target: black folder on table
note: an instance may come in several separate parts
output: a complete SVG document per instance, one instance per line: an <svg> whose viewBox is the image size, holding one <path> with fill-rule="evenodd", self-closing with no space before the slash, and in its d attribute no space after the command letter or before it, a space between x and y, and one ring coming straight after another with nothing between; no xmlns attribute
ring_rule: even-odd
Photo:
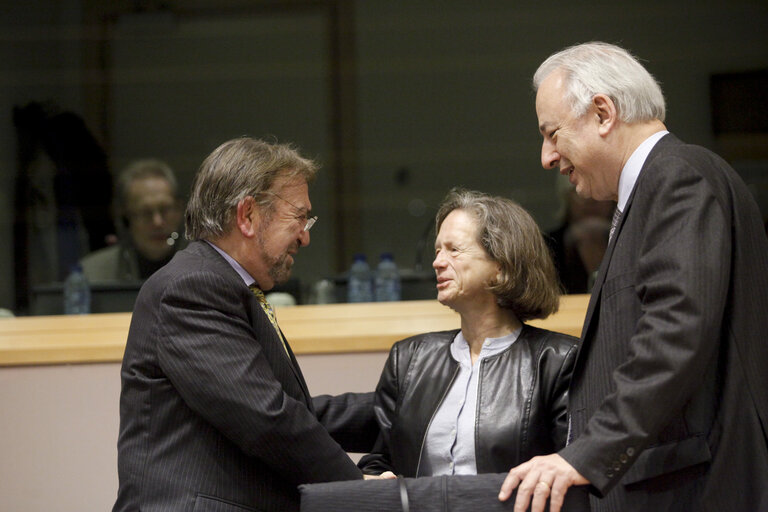
<svg viewBox="0 0 768 512"><path fill-rule="evenodd" d="M299 489L301 494L301 512L439 512L480 510L489 512L513 510L515 498L514 493L506 502L499 502L498 495L501 485L507 473L444 476L413 478L400 478L396 480L359 480L300 485ZM589 512L588 496L583 488L572 488L568 490L562 512Z"/></svg>

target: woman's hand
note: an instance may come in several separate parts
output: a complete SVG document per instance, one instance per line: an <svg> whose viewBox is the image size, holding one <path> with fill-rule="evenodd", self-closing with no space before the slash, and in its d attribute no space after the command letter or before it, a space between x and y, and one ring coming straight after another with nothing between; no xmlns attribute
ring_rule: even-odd
<svg viewBox="0 0 768 512"><path fill-rule="evenodd" d="M385 471L385 472L379 475L363 475L365 480L382 479L395 479L397 478L395 474L391 471Z"/></svg>

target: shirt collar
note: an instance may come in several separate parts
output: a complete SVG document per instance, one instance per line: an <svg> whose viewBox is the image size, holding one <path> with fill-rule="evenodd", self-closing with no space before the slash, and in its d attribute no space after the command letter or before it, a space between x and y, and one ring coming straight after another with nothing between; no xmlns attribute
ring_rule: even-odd
<svg viewBox="0 0 768 512"><path fill-rule="evenodd" d="M207 240L203 240L208 244L217 251L238 274L243 280L245 284L249 287L255 283L256 283L255 279L235 260L231 256L214 244Z"/></svg>
<svg viewBox="0 0 768 512"><path fill-rule="evenodd" d="M627 161L621 172L619 183L617 208L623 212L627 202L649 153L660 139L669 132L664 129L651 135L640 144Z"/></svg>
<svg viewBox="0 0 768 512"><path fill-rule="evenodd" d="M506 336L495 338L486 338L483 344L478 360L495 355L509 348L519 337L522 330L522 326ZM471 365L470 350L469 345L460 330L451 345L451 355L457 362Z"/></svg>

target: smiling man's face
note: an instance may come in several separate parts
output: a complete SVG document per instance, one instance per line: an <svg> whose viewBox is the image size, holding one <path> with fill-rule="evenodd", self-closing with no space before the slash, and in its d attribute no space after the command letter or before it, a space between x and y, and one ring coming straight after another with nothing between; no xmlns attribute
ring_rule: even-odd
<svg viewBox="0 0 768 512"><path fill-rule="evenodd" d="M612 169L610 154L606 153L607 145L599 133L600 118L593 104L581 118L575 116L566 100L565 83L561 72L555 71L542 81L536 96L536 108L539 124L539 130L543 138L541 155L542 166L546 169L558 167L561 174L568 176L580 196L600 200L615 200L617 196L620 169Z"/></svg>
<svg viewBox="0 0 768 512"><path fill-rule="evenodd" d="M275 198L274 209L267 219L263 219L258 228L258 233L254 240L260 263L259 267L266 269L266 275L260 278L254 276L264 290L271 289L273 285L284 282L289 279L294 261L293 257L300 247L309 245L310 239L309 232L304 230L311 207L307 183L301 180L285 181L279 177L273 188L279 196Z"/></svg>

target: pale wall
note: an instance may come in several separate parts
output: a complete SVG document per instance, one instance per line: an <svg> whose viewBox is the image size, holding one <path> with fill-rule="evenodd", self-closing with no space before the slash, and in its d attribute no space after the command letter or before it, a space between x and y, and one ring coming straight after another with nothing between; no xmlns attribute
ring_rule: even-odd
<svg viewBox="0 0 768 512"><path fill-rule="evenodd" d="M112 509L118 486L116 445L119 422L120 364L96 364L13 367L0 367L0 510L26 512L101 512ZM335 394L347 391L373 391L388 354L381 353L325 355L299 355L298 359L312 394Z"/></svg>

